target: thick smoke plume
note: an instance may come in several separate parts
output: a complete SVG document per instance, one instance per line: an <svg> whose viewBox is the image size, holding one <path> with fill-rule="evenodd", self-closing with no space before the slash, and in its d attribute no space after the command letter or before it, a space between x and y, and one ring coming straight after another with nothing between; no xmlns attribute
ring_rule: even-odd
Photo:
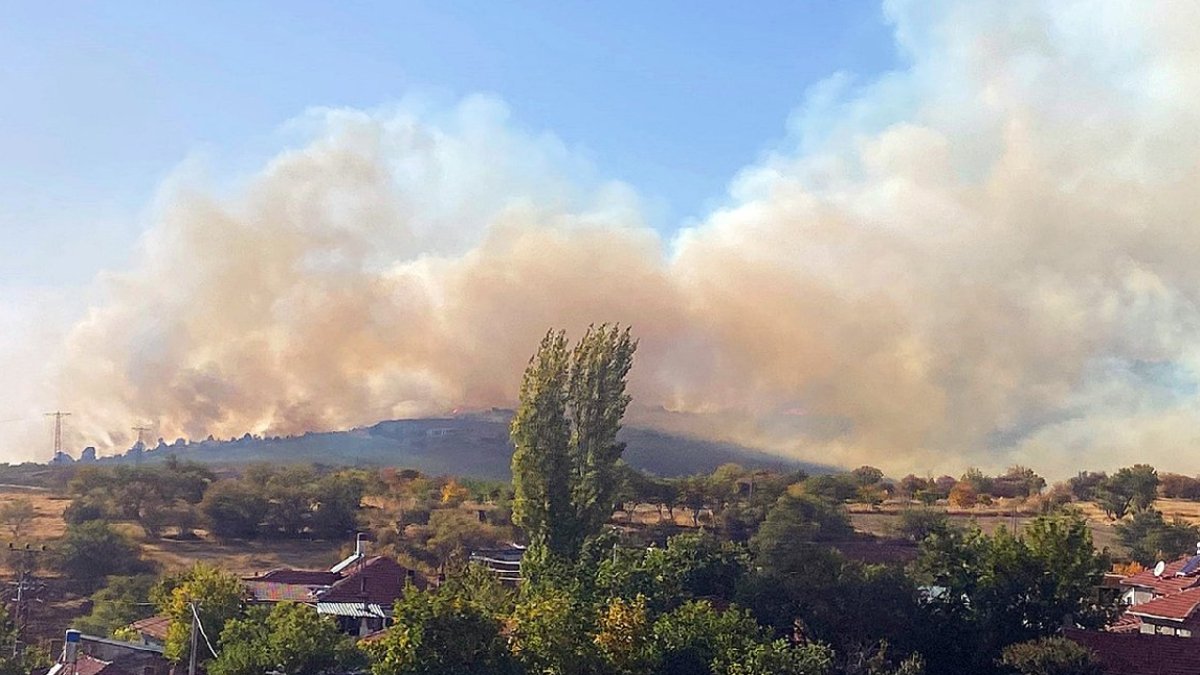
<svg viewBox="0 0 1200 675"><path fill-rule="evenodd" d="M637 421L750 444L788 455L849 465L870 462L894 473L1027 463L1052 474L1142 460L1181 470L1198 442L1197 339L1200 335L1200 208L1200 80L1199 5L1052 2L898 2L887 5L907 67L867 83L837 75L815 89L793 119L788 142L733 179L727 205L674 234L661 235L643 222L633 188L603 181L556 138L522 131L494 99L473 97L443 113L405 104L385 111L324 110L307 115L312 140L280 155L228 195L185 177L166 186L137 267L105 278L103 296L72 331L61 366L61 403L76 411L75 433L101 445L128 443L131 421L151 421L161 436L284 434L513 402L526 359L547 327L564 327L577 336L590 321L631 324L641 343L631 385Z"/></svg>

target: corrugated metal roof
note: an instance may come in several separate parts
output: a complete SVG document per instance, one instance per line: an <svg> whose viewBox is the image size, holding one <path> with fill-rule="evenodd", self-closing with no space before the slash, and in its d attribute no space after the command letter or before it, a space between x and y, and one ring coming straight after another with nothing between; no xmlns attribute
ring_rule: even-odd
<svg viewBox="0 0 1200 675"><path fill-rule="evenodd" d="M388 614L381 605L377 604L356 602L317 602L317 610L319 614L354 617L379 618L387 618Z"/></svg>

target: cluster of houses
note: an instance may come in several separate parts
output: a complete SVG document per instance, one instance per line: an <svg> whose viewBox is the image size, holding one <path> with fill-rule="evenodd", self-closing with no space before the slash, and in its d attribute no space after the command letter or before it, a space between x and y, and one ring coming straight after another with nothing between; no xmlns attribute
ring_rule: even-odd
<svg viewBox="0 0 1200 675"><path fill-rule="evenodd" d="M361 535L356 540L354 552L327 570L277 569L243 579L246 603L266 605L282 602L298 602L312 605L318 613L332 617L346 634L366 638L385 629L391 622L393 607L408 585L423 589L442 580L429 579L389 557L368 555ZM69 630L59 660L47 675L169 675L174 671L163 655L170 617L154 616L132 623L125 632L137 636L136 641L126 642L84 635ZM477 557L507 582L519 579L521 547L476 553ZM493 567L487 560L500 564L502 568Z"/></svg>
<svg viewBox="0 0 1200 675"><path fill-rule="evenodd" d="M1122 614L1104 630L1063 629L1065 636L1095 651L1107 673L1126 675L1179 675L1200 673L1200 543L1195 553L1125 577L1109 576L1102 591L1119 593L1125 607ZM360 536L353 553L327 570L277 569L243 579L248 604L299 602L314 606L318 613L332 617L345 633L365 639L385 629L391 623L392 607L408 585L423 588L440 580L430 580L386 556L368 556ZM87 636L69 630L61 656L47 675L171 675L173 666L162 656L170 618L156 615L131 624L128 632L138 636L134 643ZM471 559L490 568L503 581L514 584L520 580L521 547L475 551Z"/></svg>
<svg viewBox="0 0 1200 675"><path fill-rule="evenodd" d="M1160 562L1153 568L1129 576L1112 579L1109 587L1119 593L1125 607L1123 613L1103 631L1093 631L1070 628L1065 629L1065 636L1095 652L1104 666L1105 672L1126 675L1179 675L1200 673L1200 543L1195 554L1169 562Z"/></svg>

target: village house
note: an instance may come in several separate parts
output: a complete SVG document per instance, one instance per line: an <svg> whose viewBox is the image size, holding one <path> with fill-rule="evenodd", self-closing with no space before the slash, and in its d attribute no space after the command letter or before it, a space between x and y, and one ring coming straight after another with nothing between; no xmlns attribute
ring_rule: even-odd
<svg viewBox="0 0 1200 675"><path fill-rule="evenodd" d="M1126 609L1118 619L1101 631L1067 629L1064 636L1094 651L1108 673L1127 675L1170 675L1200 672L1200 642L1191 642L1200 635L1200 550L1198 543L1196 555L1185 556L1171 562L1160 562L1153 569L1145 570L1121 579L1118 585Z"/></svg>
<svg viewBox="0 0 1200 675"><path fill-rule="evenodd" d="M53 666L47 671L46 675L171 675L173 665L164 657L162 647L137 644L84 635L78 631L70 630L66 634L63 648Z"/></svg>
<svg viewBox="0 0 1200 675"><path fill-rule="evenodd" d="M493 573L499 581L507 585L517 585L521 580L521 564L526 551L526 547L515 544L511 544L503 548L479 549L472 551L469 555L470 562L481 565Z"/></svg>
<svg viewBox="0 0 1200 675"><path fill-rule="evenodd" d="M246 603L268 605L283 602L294 602L311 605L318 613L332 617L344 633L362 637L391 625L394 603L401 597L408 585L423 589L429 584L423 576L386 556L367 556L364 541L360 534L352 554L327 570L313 570L282 568L242 579L246 592ZM169 617L155 616L132 623L125 630L138 636L137 644L161 647L165 640Z"/></svg>

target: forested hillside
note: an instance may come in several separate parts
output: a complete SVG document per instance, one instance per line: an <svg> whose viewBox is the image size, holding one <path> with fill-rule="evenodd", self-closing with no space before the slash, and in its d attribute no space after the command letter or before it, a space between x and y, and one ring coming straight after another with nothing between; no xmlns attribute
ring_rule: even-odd
<svg viewBox="0 0 1200 675"><path fill-rule="evenodd" d="M259 462L341 465L404 466L434 475L447 474L486 479L508 479L512 450L508 435L511 411L499 410L449 417L386 421L368 427L341 432L311 433L293 437L260 438L248 435L238 439L164 443L145 451L143 461L163 461L172 454L191 461L222 464L243 464ZM619 437L628 445L623 458L633 467L661 476L678 476L710 472L722 464L736 463L749 468L802 469L812 473L830 472L833 468L788 459L733 444L701 440L643 428L626 427Z"/></svg>

